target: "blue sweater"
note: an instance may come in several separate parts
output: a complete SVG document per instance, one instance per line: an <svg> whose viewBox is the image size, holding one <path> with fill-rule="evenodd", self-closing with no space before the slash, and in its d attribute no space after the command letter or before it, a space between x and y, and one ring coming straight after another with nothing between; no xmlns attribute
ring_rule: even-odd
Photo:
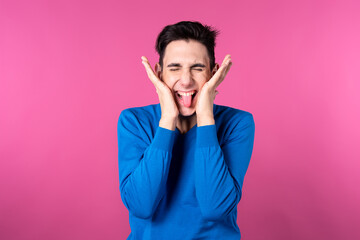
<svg viewBox="0 0 360 240"><path fill-rule="evenodd" d="M117 128L118 140L118 156L119 176L121 199L128 210L131 233L127 239L146 240L165 240L210 239L240 239L241 235L237 223L237 205L241 197L244 177L248 167L253 148L255 127L252 113L224 106L214 104L214 113L215 125L197 127L197 124L185 134L181 134L178 129L174 131L159 127L161 112L160 104L122 110L120 115Z"/></svg>

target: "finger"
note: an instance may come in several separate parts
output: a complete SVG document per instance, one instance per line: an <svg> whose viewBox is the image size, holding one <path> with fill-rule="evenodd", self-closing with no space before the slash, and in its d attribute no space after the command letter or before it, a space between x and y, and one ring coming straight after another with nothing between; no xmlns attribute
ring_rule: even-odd
<svg viewBox="0 0 360 240"><path fill-rule="evenodd" d="M230 69L231 65L230 64L227 68L223 68L225 69L223 70L221 75L214 84L214 88L216 89L224 80L227 74Z"/></svg>
<svg viewBox="0 0 360 240"><path fill-rule="evenodd" d="M210 78L209 84L215 88L217 88L220 84L225 78L226 75L230 69L230 68L232 64L231 60L231 56L230 55L226 55L221 66L211 79Z"/></svg>
<svg viewBox="0 0 360 240"><path fill-rule="evenodd" d="M142 63L144 66L149 78L151 79L149 80L153 80L154 76L155 78L156 76L153 70L150 65L149 61L148 60L145 56L142 56L141 59L142 59Z"/></svg>
<svg viewBox="0 0 360 240"><path fill-rule="evenodd" d="M228 67L231 62L231 57L228 53L228 55L226 55L219 69L218 68L219 75L222 75L225 70L225 73Z"/></svg>
<svg viewBox="0 0 360 240"><path fill-rule="evenodd" d="M160 80L158 78L150 65L149 61L148 60L145 56L142 56L141 59L142 59L142 63L144 66L146 71L149 78L155 86L156 87L158 87L159 83Z"/></svg>
<svg viewBox="0 0 360 240"><path fill-rule="evenodd" d="M225 65L230 58L231 61L231 56L232 55L228 54L224 57L223 63L222 61L222 65Z"/></svg>
<svg viewBox="0 0 360 240"><path fill-rule="evenodd" d="M232 62L230 62L225 72L225 74L226 76L229 71L232 65Z"/></svg>
<svg viewBox="0 0 360 240"><path fill-rule="evenodd" d="M221 73L221 77L224 78L225 78L226 75L230 69L230 68L232 64L231 56L229 55L227 55L224 60L224 69L222 69Z"/></svg>
<svg viewBox="0 0 360 240"><path fill-rule="evenodd" d="M220 67L215 73L209 81L210 86L211 85L215 84L215 83L222 75L222 74L224 71L226 67L225 61L225 59Z"/></svg>

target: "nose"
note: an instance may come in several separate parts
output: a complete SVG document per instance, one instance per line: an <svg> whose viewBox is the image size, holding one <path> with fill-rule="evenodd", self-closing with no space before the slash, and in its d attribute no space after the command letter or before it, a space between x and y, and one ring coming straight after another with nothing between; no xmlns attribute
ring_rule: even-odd
<svg viewBox="0 0 360 240"><path fill-rule="evenodd" d="M181 80L181 85L185 87L190 86L193 84L193 79L190 71L186 69L185 71L185 68L182 72L180 82Z"/></svg>

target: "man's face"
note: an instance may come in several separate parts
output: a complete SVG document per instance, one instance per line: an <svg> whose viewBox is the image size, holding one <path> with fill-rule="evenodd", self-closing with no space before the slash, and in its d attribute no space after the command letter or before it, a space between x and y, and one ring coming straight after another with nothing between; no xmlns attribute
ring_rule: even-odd
<svg viewBox="0 0 360 240"><path fill-rule="evenodd" d="M198 97L198 93L206 82L210 79L213 74L210 68L210 60L205 46L198 41L190 40L188 42L184 40L171 41L168 45L167 45L163 59L163 66L162 73L158 72L161 79L171 90L173 92L175 101L182 116L190 116L194 114ZM159 64L156 69L160 69Z"/></svg>

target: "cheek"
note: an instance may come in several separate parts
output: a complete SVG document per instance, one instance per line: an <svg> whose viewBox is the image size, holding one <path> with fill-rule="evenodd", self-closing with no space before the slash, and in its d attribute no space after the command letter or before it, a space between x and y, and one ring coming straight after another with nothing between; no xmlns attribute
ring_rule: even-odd
<svg viewBox="0 0 360 240"><path fill-rule="evenodd" d="M165 76L167 77L163 77L163 80L164 82L170 89L173 88L173 87L175 84L177 80L176 76Z"/></svg>
<svg viewBox="0 0 360 240"><path fill-rule="evenodd" d="M203 74L198 74L196 77L198 84L201 86L206 83L206 82L210 80L211 76L210 75L206 73L201 73Z"/></svg>

